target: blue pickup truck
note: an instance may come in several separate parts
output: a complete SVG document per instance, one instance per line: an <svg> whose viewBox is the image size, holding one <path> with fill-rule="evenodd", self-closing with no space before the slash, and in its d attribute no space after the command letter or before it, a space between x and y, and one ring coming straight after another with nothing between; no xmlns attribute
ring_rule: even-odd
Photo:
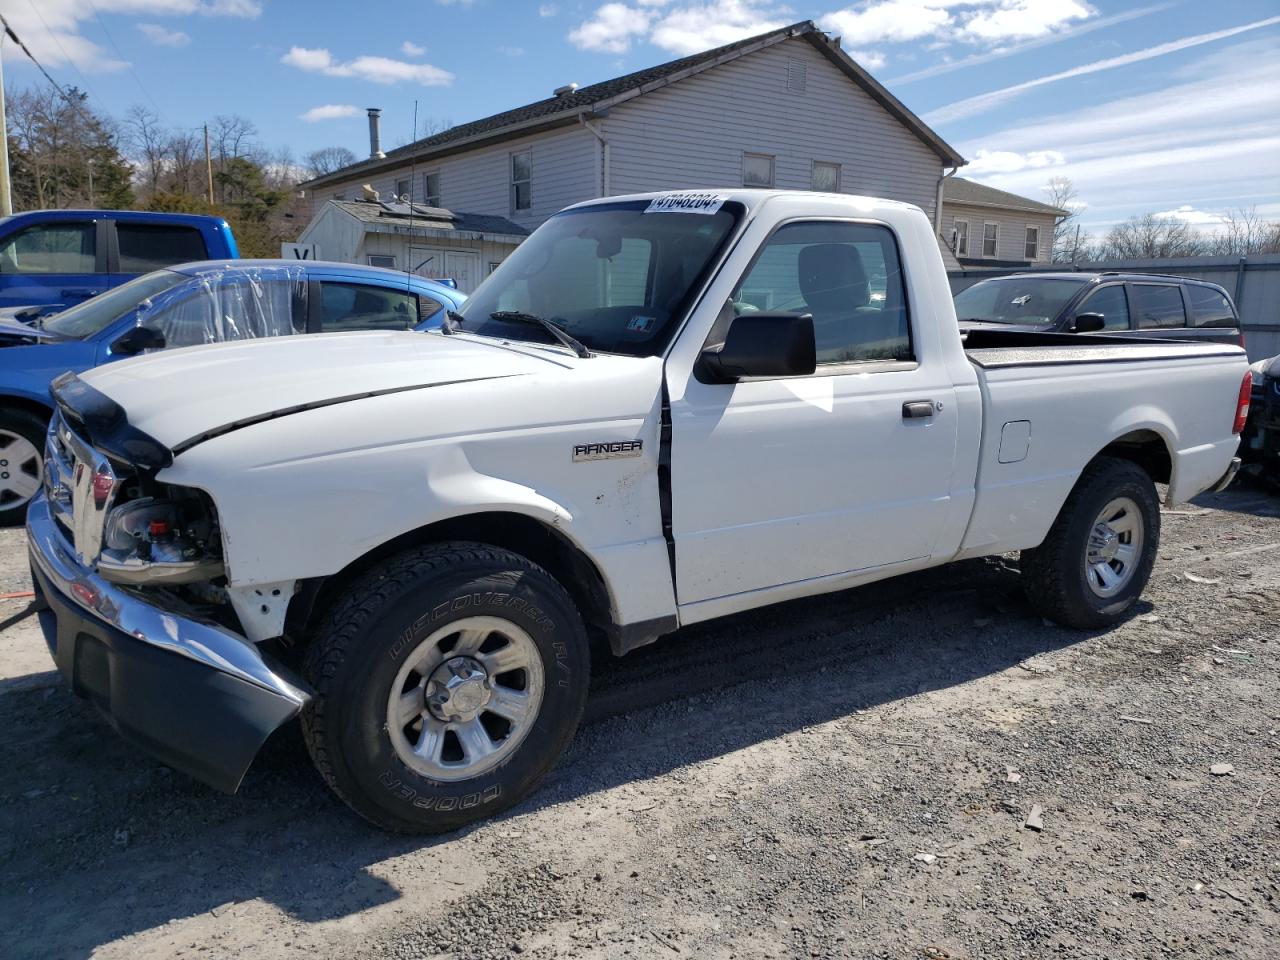
<svg viewBox="0 0 1280 960"><path fill-rule="evenodd" d="M57 312L153 270L187 262L238 258L239 252L230 227L221 217L137 211L85 210L39 210L0 218L0 311L13 315L15 308L31 307L27 317Z"/></svg>

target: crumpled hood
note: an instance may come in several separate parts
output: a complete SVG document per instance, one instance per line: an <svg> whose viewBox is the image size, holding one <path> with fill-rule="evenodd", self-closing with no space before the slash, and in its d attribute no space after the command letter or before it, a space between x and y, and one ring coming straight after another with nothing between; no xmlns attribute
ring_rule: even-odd
<svg viewBox="0 0 1280 960"><path fill-rule="evenodd" d="M124 408L130 424L171 448L249 422L315 406L381 393L543 372L575 366L575 358L457 337L450 338L415 332L318 334L262 339L165 351L106 365L82 374L82 379Z"/></svg>
<svg viewBox="0 0 1280 960"><path fill-rule="evenodd" d="M54 342L64 339L51 332L39 329L32 325L18 320L11 316L0 316L0 345L49 341Z"/></svg>

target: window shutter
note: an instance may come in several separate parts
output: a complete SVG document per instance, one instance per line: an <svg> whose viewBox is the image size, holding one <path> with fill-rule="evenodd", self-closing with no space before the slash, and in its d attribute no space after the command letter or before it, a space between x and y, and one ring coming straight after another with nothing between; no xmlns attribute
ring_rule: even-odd
<svg viewBox="0 0 1280 960"><path fill-rule="evenodd" d="M804 93L807 85L807 65L802 61L790 57L787 62L787 75L786 84L788 91L795 93Z"/></svg>

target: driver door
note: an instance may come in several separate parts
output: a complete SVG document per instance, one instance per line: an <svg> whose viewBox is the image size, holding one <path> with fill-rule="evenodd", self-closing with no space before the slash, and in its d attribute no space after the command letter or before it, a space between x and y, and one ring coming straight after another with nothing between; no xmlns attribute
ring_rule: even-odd
<svg viewBox="0 0 1280 960"><path fill-rule="evenodd" d="M672 390L672 518L678 602L681 606L929 556L948 514L957 438L957 416L953 385L944 364L920 362L895 236L884 225L826 220L789 222L774 232L740 281L731 299L733 311L794 311L813 314L819 366L811 376L752 379L729 384L702 382L696 369L682 390Z"/></svg>

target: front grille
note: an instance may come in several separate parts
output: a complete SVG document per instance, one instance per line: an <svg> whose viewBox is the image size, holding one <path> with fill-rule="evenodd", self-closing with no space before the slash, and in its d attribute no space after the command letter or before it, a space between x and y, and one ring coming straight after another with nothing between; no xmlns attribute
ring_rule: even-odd
<svg viewBox="0 0 1280 960"><path fill-rule="evenodd" d="M47 439L44 485L55 520L65 532L81 562L89 566L96 561L101 550L105 521L122 483L108 459L71 430L59 413L53 420Z"/></svg>

